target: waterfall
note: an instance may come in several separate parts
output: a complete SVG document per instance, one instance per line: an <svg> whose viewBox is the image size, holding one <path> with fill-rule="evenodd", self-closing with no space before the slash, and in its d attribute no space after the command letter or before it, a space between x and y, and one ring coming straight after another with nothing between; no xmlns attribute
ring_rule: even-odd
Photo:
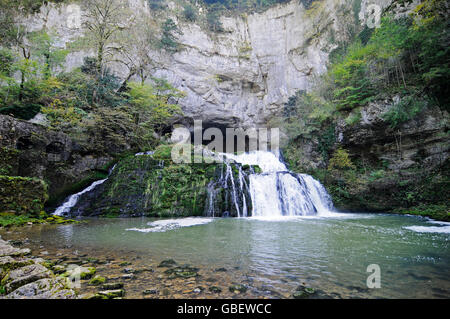
<svg viewBox="0 0 450 319"><path fill-rule="evenodd" d="M100 180L94 182L86 188L83 190L75 194L71 195L55 210L54 215L60 216L68 214L72 208L76 205L81 195L82 195L91 191L97 187L99 185L104 183L108 178ZM109 174L109 176L114 169L116 165L115 165L110 169Z"/></svg>
<svg viewBox="0 0 450 319"><path fill-rule="evenodd" d="M249 177L249 189L253 207L252 216L274 218L284 216L325 215L329 213L333 210L333 206L331 198L323 186L311 176L304 174L295 174L289 171L284 163L282 163L276 155L270 152L258 151L239 155L223 154L228 158L243 165L257 165L262 169L262 174L251 174Z"/></svg>

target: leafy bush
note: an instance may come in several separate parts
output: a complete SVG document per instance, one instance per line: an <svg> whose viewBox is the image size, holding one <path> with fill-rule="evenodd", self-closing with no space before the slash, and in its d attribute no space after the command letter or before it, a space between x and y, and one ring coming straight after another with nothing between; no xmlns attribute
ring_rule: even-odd
<svg viewBox="0 0 450 319"><path fill-rule="evenodd" d="M423 110L427 106L427 102L418 98L414 96L406 96L397 103L392 106L388 111L383 114L383 119L389 123L392 128L398 127L399 125L412 119Z"/></svg>
<svg viewBox="0 0 450 319"><path fill-rule="evenodd" d="M354 164L352 162L347 151L346 150L342 148L338 148L330 159L328 169L331 170L343 170L354 169L356 168Z"/></svg>

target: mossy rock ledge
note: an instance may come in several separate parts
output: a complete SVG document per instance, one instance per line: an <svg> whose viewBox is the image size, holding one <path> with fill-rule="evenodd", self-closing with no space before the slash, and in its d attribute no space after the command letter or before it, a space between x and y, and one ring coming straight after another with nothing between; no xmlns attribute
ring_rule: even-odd
<svg viewBox="0 0 450 319"><path fill-rule="evenodd" d="M237 216L236 206L231 199L232 190L230 181L224 181L222 177L226 175L227 166L222 163L206 164L208 163L175 164L168 158L157 156L156 151L154 156L132 156L124 159L118 163L106 182L100 185L93 191L83 195L76 206L71 210L71 215L119 217L136 217L140 216L161 217L204 216L212 216L211 211L215 211L214 216L219 217L225 212L227 216ZM232 174L236 186L238 182L239 164L232 164ZM214 207L209 209L208 189L214 189ZM246 190L238 196L240 200L246 195L247 203L251 202L249 192Z"/></svg>

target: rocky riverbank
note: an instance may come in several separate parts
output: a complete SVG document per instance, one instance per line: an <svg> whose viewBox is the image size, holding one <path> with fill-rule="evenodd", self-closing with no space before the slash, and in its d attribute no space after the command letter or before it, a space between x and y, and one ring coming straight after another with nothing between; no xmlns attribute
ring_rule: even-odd
<svg viewBox="0 0 450 319"><path fill-rule="evenodd" d="M65 278L56 276L55 273L48 268L48 264L44 259L31 257L31 250L27 248L17 248L0 238L0 299L20 299L24 298L31 299L72 299L77 298L75 291L69 287Z"/></svg>
<svg viewBox="0 0 450 319"><path fill-rule="evenodd" d="M159 256L148 258L132 251L101 249L92 249L88 245L82 249L64 245L43 245L42 241L33 240L32 232L44 233L47 228L59 227L60 231L65 232L71 225L35 225L0 231L3 237L10 241L0 240L1 298L7 299L12 298L39 298L120 299L208 299L221 298L230 299L253 298L277 299L300 298L339 298L339 293L328 294L308 286L302 282L295 283L296 279L291 277L285 286L276 288L237 267L233 268L214 265L194 265L169 258L163 259ZM79 273L80 281L70 289L67 284L67 279L72 277L75 272Z"/></svg>

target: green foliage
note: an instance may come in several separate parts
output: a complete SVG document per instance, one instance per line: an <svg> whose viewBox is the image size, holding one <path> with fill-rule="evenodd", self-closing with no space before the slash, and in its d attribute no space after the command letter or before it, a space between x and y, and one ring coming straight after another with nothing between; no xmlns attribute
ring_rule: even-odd
<svg viewBox="0 0 450 319"><path fill-rule="evenodd" d="M334 110L334 105L326 100L315 92L306 93L305 91L298 91L295 95L290 97L288 101L284 106L282 116L271 119L270 124L273 127L280 127L287 135L290 139L294 139L300 136L307 137L311 137L313 134L321 129L323 125L331 120Z"/></svg>
<svg viewBox="0 0 450 319"><path fill-rule="evenodd" d="M147 144L141 145L141 149L147 149L152 146L151 140L154 132L161 136L165 129L175 117L181 115L181 109L178 105L174 103L177 99L183 97L184 94L170 85L166 80L162 79L153 78L154 85L137 83L133 82L129 84L129 90L128 95L131 108L131 113L134 119L136 126L135 136L143 137Z"/></svg>
<svg viewBox="0 0 450 319"><path fill-rule="evenodd" d="M450 221L450 209L448 205L442 204L421 204L416 206L404 209L400 209L395 211L395 212L403 214L422 216L426 216L438 220L446 221Z"/></svg>
<svg viewBox="0 0 450 319"><path fill-rule="evenodd" d="M345 170L354 169L356 168L354 164L352 162L347 151L346 150L342 148L338 148L330 159L328 169L331 170Z"/></svg>
<svg viewBox="0 0 450 319"><path fill-rule="evenodd" d="M224 8L221 4L215 3L208 8L208 11L206 17L207 24L210 31L215 32L223 32L223 26L220 20L221 12L222 12Z"/></svg>
<svg viewBox="0 0 450 319"><path fill-rule="evenodd" d="M180 46L180 45L177 41L177 35L182 35L182 32L171 18L167 18L163 23L161 27L162 31L162 35L160 41L160 48L161 48L169 52L173 53L179 50Z"/></svg>
<svg viewBox="0 0 450 319"><path fill-rule="evenodd" d="M197 14L196 9L190 4L188 3L183 6L184 11L183 12L184 17L187 21L194 22L197 20Z"/></svg>
<svg viewBox="0 0 450 319"><path fill-rule="evenodd" d="M148 0L149 5L150 9L155 10L162 10L166 8L168 6L165 4L165 0Z"/></svg>
<svg viewBox="0 0 450 319"><path fill-rule="evenodd" d="M411 95L405 97L391 107L388 111L383 114L383 118L389 123L392 128L397 128L399 125L412 119L422 111L427 105L427 101Z"/></svg>
<svg viewBox="0 0 450 319"><path fill-rule="evenodd" d="M241 12L247 12L262 11L270 7L280 3L286 3L290 0L202 0L208 7L208 9L213 6L221 5L228 10L231 10ZM314 0L299 0L307 9Z"/></svg>

